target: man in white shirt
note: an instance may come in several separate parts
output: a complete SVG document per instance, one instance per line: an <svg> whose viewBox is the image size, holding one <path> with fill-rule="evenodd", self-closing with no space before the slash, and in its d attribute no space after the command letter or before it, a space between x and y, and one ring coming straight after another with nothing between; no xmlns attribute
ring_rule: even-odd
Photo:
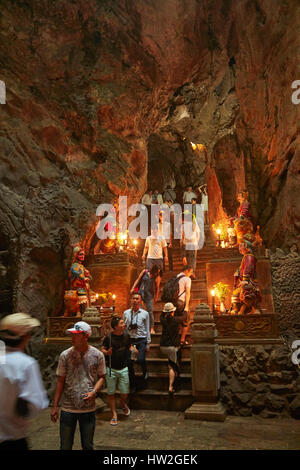
<svg viewBox="0 0 300 470"><path fill-rule="evenodd" d="M154 227L151 231L151 236L147 236L146 240L142 258L143 262L147 259L146 268L149 272L154 265L158 265L163 270L163 250L165 255L165 262L168 263L168 259L167 246L166 240L158 234L158 228Z"/></svg>
<svg viewBox="0 0 300 470"><path fill-rule="evenodd" d="M160 236L166 240L168 257L169 263L169 270L173 272L173 265L172 248L173 244L172 239L172 227L171 223L166 220L165 219L165 214L161 210L159 214L158 232L159 236ZM163 255L163 269L165 273L165 258ZM164 256L164 251L163 254Z"/></svg>
<svg viewBox="0 0 300 470"><path fill-rule="evenodd" d="M192 222L186 222L184 226L182 234L181 247L182 252L183 264L188 264L192 266L194 272L191 279L196 280L196 270L197 252L199 244L200 236L200 230L197 223L194 219Z"/></svg>
<svg viewBox="0 0 300 470"><path fill-rule="evenodd" d="M197 198L197 196L192 190L192 186L188 186L186 191L184 192L183 199L183 204L186 204L191 203L192 199L193 198Z"/></svg>
<svg viewBox="0 0 300 470"><path fill-rule="evenodd" d="M25 348L30 339L31 331L34 327L40 326L40 322L36 319L24 313L15 313L7 316L2 319L0 323L0 339L5 345L5 356L1 358L0 367L0 450L28 450L28 446L26 438L29 422L34 417L42 410L48 407L49 403L47 395L43 385L39 368L36 360L24 353Z"/></svg>
<svg viewBox="0 0 300 470"><path fill-rule="evenodd" d="M141 200L141 203L145 205L146 206L151 206L152 200L152 191L150 190L148 190L144 195Z"/></svg>

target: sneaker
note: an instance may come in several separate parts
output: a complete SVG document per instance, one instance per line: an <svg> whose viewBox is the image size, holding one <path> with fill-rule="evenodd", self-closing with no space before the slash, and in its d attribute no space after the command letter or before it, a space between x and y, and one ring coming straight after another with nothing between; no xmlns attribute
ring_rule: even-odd
<svg viewBox="0 0 300 470"><path fill-rule="evenodd" d="M130 410L128 406L126 404L122 409L123 413L125 416L129 416L130 414Z"/></svg>

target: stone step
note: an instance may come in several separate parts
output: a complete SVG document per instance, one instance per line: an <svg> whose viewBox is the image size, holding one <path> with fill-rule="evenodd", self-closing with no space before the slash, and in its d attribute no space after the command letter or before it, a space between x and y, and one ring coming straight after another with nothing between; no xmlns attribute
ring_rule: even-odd
<svg viewBox="0 0 300 470"><path fill-rule="evenodd" d="M171 396L166 389L165 391L157 390L146 389L129 395L129 404L130 408L142 410L142 409L149 410L153 409L157 410L180 411L185 411L194 401L192 394L192 390L182 390L180 389Z"/></svg>
<svg viewBox="0 0 300 470"><path fill-rule="evenodd" d="M168 370L168 360L165 356L163 357L149 357L147 353L146 359L147 357L147 368L148 372L153 373L159 374L160 373L166 373ZM181 373L186 374L190 374L191 372L191 359L188 357L181 359L180 365L180 369ZM140 369L139 365L135 363L134 366L136 372L139 373Z"/></svg>
<svg viewBox="0 0 300 470"><path fill-rule="evenodd" d="M148 371L147 389L159 391L163 392L168 390L169 377L168 374L168 368L166 368L164 372L152 372ZM192 379L190 373L181 373L179 378L177 381L179 387L180 383L180 390L192 390ZM143 377L141 372L136 372L137 384L142 383Z"/></svg>
<svg viewBox="0 0 300 470"><path fill-rule="evenodd" d="M155 329L156 333L152 334L151 335L151 345L156 345L160 343L161 334L162 330L162 326L163 325L155 323ZM191 335L186 335L186 339L188 339L190 336Z"/></svg>
<svg viewBox="0 0 300 470"><path fill-rule="evenodd" d="M149 353L148 351L146 355L146 360L156 358L165 358L165 356L161 353L160 349L159 344L151 344ZM187 345L183 348L182 349L182 358L185 359L190 358L190 353L191 345Z"/></svg>

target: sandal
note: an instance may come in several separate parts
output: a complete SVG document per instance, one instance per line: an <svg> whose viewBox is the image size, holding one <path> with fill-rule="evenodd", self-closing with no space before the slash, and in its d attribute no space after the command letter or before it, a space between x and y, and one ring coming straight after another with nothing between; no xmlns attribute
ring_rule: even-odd
<svg viewBox="0 0 300 470"><path fill-rule="evenodd" d="M114 426L118 425L118 421L117 418L112 418L110 422L110 425Z"/></svg>
<svg viewBox="0 0 300 470"><path fill-rule="evenodd" d="M125 416L129 416L130 414L130 410L128 406L126 404L122 409L123 413Z"/></svg>

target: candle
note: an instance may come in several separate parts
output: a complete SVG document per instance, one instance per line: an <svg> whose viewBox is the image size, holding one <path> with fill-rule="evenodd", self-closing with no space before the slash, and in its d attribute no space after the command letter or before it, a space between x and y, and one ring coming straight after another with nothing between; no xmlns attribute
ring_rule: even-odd
<svg viewBox="0 0 300 470"><path fill-rule="evenodd" d="M215 308L215 290L213 289L211 290L212 302L212 311L214 314Z"/></svg>
<svg viewBox="0 0 300 470"><path fill-rule="evenodd" d="M218 237L217 246L220 247L221 241L220 237L221 231L222 230L218 229L216 230Z"/></svg>
<svg viewBox="0 0 300 470"><path fill-rule="evenodd" d="M113 311L115 311L115 302L116 296L114 293L112 297L113 299Z"/></svg>

